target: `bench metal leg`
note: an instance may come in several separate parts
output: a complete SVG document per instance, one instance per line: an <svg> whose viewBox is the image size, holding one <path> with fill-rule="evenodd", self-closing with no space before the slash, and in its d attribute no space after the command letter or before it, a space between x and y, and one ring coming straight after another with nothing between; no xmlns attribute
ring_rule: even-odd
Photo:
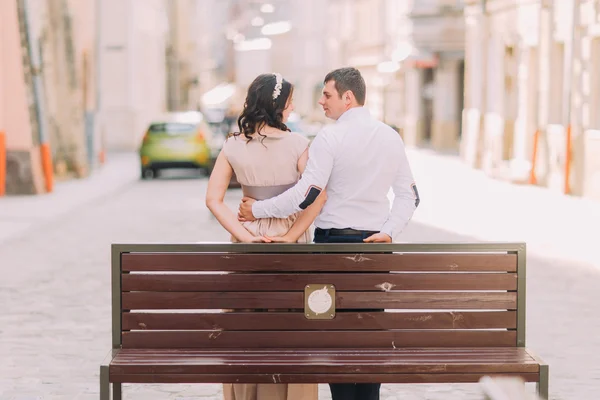
<svg viewBox="0 0 600 400"><path fill-rule="evenodd" d="M539 381L537 384L537 392L540 397L545 400L549 399L549 365L540 365L540 370Z"/></svg>
<svg viewBox="0 0 600 400"><path fill-rule="evenodd" d="M107 365L104 365L100 366L100 400L110 400L110 389L109 374L108 367Z"/></svg>
<svg viewBox="0 0 600 400"><path fill-rule="evenodd" d="M113 383L113 400L122 400L122 384L120 383Z"/></svg>

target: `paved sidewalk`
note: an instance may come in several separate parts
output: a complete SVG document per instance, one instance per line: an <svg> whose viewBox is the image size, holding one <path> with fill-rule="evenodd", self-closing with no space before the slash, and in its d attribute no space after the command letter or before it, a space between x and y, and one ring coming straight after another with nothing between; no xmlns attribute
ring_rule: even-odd
<svg viewBox="0 0 600 400"><path fill-rule="evenodd" d="M486 241L525 241L529 251L550 258L557 258L580 262L600 269L600 257L597 252L600 235L600 202L579 197L563 195L542 187L514 184L489 178L481 171L472 169L463 164L458 157L440 155L428 150L409 150L409 157L422 199L413 221ZM429 241L424 237L416 240Z"/></svg>
<svg viewBox="0 0 600 400"><path fill-rule="evenodd" d="M137 154L132 152L109 153L105 164L92 172L90 176L83 179L75 179L57 183L52 193L32 196L8 196L0 197L0 244L4 241L11 238L26 234L28 230L49 222L79 207L115 193L135 180L139 178L139 160Z"/></svg>
<svg viewBox="0 0 600 400"><path fill-rule="evenodd" d="M541 187L513 184L488 178L483 172L469 168L455 155L441 155L432 151L419 149L408 149L409 156L422 200L413 220L433 226L486 241L526 241L529 250L551 257L567 258L600 267L600 258L596 253L595 247L600 236L600 202L573 196L566 196ZM108 156L106 164L92 173L90 177L80 180L73 180L57 184L53 193L36 196L8 196L0 198L0 243L8 239L25 233L36 225L47 223L74 209L115 193L139 179L139 161L135 153L113 153Z"/></svg>

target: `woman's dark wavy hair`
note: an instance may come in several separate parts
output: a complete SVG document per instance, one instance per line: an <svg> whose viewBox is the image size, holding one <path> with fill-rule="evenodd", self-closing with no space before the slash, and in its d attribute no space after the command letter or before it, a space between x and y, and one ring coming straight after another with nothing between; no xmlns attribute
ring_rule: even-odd
<svg viewBox="0 0 600 400"><path fill-rule="evenodd" d="M261 142L266 136L257 131L264 125L285 131L291 131L283 122L283 112L293 92L293 85L283 78L281 92L275 100L273 98L274 89L276 84L276 76L273 74L261 74L250 85L248 91L243 110L238 119L238 124L239 132L232 134L235 136L244 135L249 141L253 139L251 134L258 132L262 137Z"/></svg>

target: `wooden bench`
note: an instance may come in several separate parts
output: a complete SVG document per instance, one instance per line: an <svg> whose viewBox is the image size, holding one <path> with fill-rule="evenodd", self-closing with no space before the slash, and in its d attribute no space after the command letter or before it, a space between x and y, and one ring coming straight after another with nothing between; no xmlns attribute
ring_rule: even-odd
<svg viewBox="0 0 600 400"><path fill-rule="evenodd" d="M548 395L548 366L525 347L525 244L142 244L138 245L112 245L113 349L100 369L100 399L109 399L112 382L114 399L121 399L121 385L125 383L331 383L354 382L409 383L476 383L484 376L504 375L538 383L538 392L546 399ZM265 312L238 311L247 308L260 309Z"/></svg>

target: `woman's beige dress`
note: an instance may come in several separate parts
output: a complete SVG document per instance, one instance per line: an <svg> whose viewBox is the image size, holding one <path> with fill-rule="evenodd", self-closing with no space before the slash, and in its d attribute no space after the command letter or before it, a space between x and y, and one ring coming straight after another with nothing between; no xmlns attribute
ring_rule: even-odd
<svg viewBox="0 0 600 400"><path fill-rule="evenodd" d="M255 134L253 140L249 141L242 135L230 137L224 145L222 151L235 172L238 181L242 186L244 194L257 199L263 199L273 197L283 192L296 183L300 175L297 166L299 158L308 146L310 140L297 133L287 133L263 138ZM316 400L318 396L318 386L314 384L224 384L224 400ZM268 218L244 223L245 228L255 235L281 236L287 232L297 218L297 214L284 219ZM305 233L298 241L304 243L309 242L309 231Z"/></svg>

